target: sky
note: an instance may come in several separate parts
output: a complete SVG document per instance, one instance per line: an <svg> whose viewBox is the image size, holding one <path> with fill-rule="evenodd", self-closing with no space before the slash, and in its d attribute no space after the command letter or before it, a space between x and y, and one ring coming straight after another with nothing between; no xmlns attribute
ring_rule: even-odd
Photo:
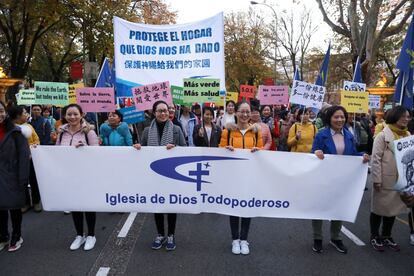
<svg viewBox="0 0 414 276"><path fill-rule="evenodd" d="M171 10L178 12L177 24L196 21L210 17L220 12L224 12L225 15L232 12L247 12L251 6L262 14L269 17L269 23L274 16L272 10L268 7L261 5L251 5L249 0L164 0L169 5ZM311 47L317 47L326 50L329 38L333 33L327 24L323 22L322 15L315 0L306 0L301 3L306 3L306 7L312 11L315 24L318 25L318 30L317 35L314 35L311 42ZM256 2L264 2L274 8L276 13L284 11L297 10L304 4L295 4L293 0L270 0L264 1L256 0Z"/></svg>

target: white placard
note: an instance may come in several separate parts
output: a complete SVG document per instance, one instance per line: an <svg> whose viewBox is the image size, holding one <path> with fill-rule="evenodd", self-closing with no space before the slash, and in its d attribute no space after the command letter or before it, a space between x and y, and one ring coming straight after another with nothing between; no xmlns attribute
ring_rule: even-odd
<svg viewBox="0 0 414 276"><path fill-rule="evenodd" d="M380 106L381 96L377 95L369 95L369 109L380 109Z"/></svg>
<svg viewBox="0 0 414 276"><path fill-rule="evenodd" d="M366 85L367 84L363 83L348 81L344 81L344 83L343 90L348 91L358 91L365 92L366 90Z"/></svg>

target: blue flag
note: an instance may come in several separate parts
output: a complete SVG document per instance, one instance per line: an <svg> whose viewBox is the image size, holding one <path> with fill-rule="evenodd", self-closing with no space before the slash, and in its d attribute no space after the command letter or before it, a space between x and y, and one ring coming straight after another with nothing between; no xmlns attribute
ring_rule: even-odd
<svg viewBox="0 0 414 276"><path fill-rule="evenodd" d="M299 70L297 67L294 74L294 80L296 80L301 81L302 80L300 74Z"/></svg>
<svg viewBox="0 0 414 276"><path fill-rule="evenodd" d="M329 64L330 56L330 50L331 46L329 43L329 46L324 58L323 62L320 69L317 79L315 83L317 85L324 86L327 78Z"/></svg>
<svg viewBox="0 0 414 276"><path fill-rule="evenodd" d="M394 95L394 102L403 106L411 110L413 107L413 93L414 53L414 13L409 27L404 41L402 47L397 64L396 68L400 71L397 82L396 89Z"/></svg>
<svg viewBox="0 0 414 276"><path fill-rule="evenodd" d="M115 77L114 72L110 66L108 58L105 58L105 59L101 67L101 69L98 78L96 82L95 87L113 87L114 85Z"/></svg>
<svg viewBox="0 0 414 276"><path fill-rule="evenodd" d="M353 80L351 81L355 82L362 83L362 78L361 67L360 58L358 55L357 61L355 67L353 78Z"/></svg>

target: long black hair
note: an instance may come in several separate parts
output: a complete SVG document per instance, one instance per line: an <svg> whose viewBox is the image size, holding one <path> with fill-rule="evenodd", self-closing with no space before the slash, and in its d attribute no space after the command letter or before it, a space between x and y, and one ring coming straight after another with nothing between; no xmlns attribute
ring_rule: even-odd
<svg viewBox="0 0 414 276"><path fill-rule="evenodd" d="M8 132L14 129L15 127L14 123L12 121L9 116L7 112L7 108L5 104L1 101L0 100L0 104L4 109L6 113L6 117L4 121L3 122L3 123L5 127L6 132Z"/></svg>

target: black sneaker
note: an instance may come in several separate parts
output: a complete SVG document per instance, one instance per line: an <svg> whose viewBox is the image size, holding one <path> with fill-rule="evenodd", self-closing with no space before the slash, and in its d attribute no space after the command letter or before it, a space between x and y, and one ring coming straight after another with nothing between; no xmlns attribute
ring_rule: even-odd
<svg viewBox="0 0 414 276"><path fill-rule="evenodd" d="M318 239L314 239L314 243L312 249L313 251L317 253L321 253L323 252L322 241L323 240Z"/></svg>
<svg viewBox="0 0 414 276"><path fill-rule="evenodd" d="M334 246L337 251L344 254L347 254L347 249L343 243L342 240L332 240L331 239L330 244Z"/></svg>
<svg viewBox="0 0 414 276"><path fill-rule="evenodd" d="M384 245L382 241L379 237L373 237L371 240L371 244L374 249L380 252L383 252L385 249Z"/></svg>
<svg viewBox="0 0 414 276"><path fill-rule="evenodd" d="M388 238L384 238L383 241L384 246L385 246L391 249L392 250L397 252L400 251L400 248L398 244L390 237Z"/></svg>

